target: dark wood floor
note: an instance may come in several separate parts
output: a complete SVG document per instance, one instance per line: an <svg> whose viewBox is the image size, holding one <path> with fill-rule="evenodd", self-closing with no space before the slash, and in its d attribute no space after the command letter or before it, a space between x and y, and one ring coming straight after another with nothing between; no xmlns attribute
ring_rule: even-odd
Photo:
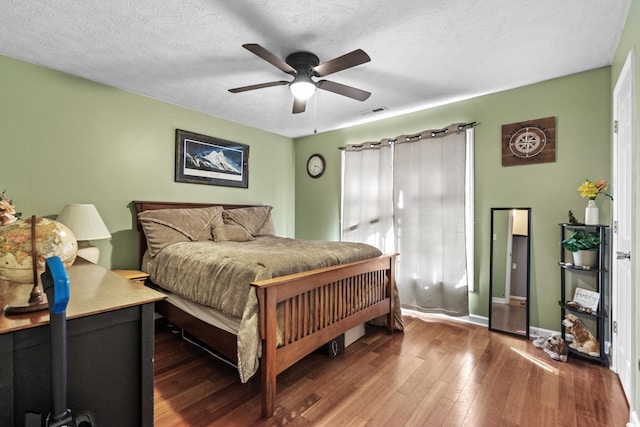
<svg viewBox="0 0 640 427"><path fill-rule="evenodd" d="M616 375L608 368L572 357L565 363L554 361L526 340L490 332L486 328L432 316L418 318L406 316L406 332L389 335L379 328L367 328L367 335L349 347L343 356L333 359L320 352L310 355L279 376L275 416L264 422L260 417L259 382L241 384L234 369L214 359L203 351L181 340L178 335L165 328L158 328L156 335L155 374L155 426L510 426L624 426L628 418L628 407Z"/></svg>

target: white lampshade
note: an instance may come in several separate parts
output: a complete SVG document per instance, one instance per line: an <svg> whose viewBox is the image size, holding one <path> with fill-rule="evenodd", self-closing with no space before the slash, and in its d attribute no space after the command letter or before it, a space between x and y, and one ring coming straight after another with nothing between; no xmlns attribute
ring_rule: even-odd
<svg viewBox="0 0 640 427"><path fill-rule="evenodd" d="M56 219L70 229L78 241L85 241L111 238L111 235L97 210L93 204L68 204L63 210Z"/></svg>
<svg viewBox="0 0 640 427"><path fill-rule="evenodd" d="M68 204L57 217L57 221L62 223L70 229L78 242L78 256L96 264L99 257L99 249L90 245L88 241L92 240L109 239L111 235L97 210L93 204Z"/></svg>

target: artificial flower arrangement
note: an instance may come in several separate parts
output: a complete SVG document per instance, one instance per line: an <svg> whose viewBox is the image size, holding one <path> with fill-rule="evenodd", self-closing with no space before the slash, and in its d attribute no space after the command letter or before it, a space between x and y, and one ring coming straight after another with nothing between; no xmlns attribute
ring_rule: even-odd
<svg viewBox="0 0 640 427"><path fill-rule="evenodd" d="M578 191L580 191L582 198L588 198L594 201L599 194L603 194L608 197L612 200L612 196L604 191L608 189L608 183L606 180L602 180L593 182L587 179L586 178L584 183L578 187Z"/></svg>
<svg viewBox="0 0 640 427"><path fill-rule="evenodd" d="M4 191L0 195L0 225L6 225L11 223L15 221L21 217L21 213L16 212L15 207L12 200L5 194L6 190L2 190Z"/></svg>

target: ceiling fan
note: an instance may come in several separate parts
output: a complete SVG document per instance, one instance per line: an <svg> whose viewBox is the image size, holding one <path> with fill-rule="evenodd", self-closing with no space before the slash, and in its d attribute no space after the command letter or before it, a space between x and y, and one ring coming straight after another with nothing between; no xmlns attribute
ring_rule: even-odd
<svg viewBox="0 0 640 427"><path fill-rule="evenodd" d="M294 96L293 114L300 113L305 111L307 101L315 92L316 88L325 90L361 101L367 100L371 93L354 87L323 79L315 82L311 77L323 77L370 61L370 57L362 50L358 49L320 64L319 59L315 54L308 52L296 52L288 55L285 61L258 44L244 44L243 47L286 73L295 77L292 81L281 80L228 89L231 93L236 93L282 85L289 85L290 90Z"/></svg>

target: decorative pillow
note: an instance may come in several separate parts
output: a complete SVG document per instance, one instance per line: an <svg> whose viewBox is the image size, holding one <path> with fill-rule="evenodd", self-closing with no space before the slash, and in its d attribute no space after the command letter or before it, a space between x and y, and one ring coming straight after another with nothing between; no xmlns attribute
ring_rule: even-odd
<svg viewBox="0 0 640 427"><path fill-rule="evenodd" d="M223 216L224 222L228 224L233 223L240 225L253 236L257 236L266 235L275 236L275 229L271 217L272 206L258 206L256 207L238 208L223 211Z"/></svg>
<svg viewBox="0 0 640 427"><path fill-rule="evenodd" d="M239 225L230 223L225 223L220 221L214 223L212 227L211 232L214 241L217 242L231 241L240 242L253 241L255 239L246 229Z"/></svg>
<svg viewBox="0 0 640 427"><path fill-rule="evenodd" d="M174 243L192 241L200 241L211 240L211 228L212 224L217 218L221 218L223 208L219 206L214 207L182 209L165 209L145 211L137 214L143 228L145 234L150 255L153 257L162 249L167 246Z"/></svg>

